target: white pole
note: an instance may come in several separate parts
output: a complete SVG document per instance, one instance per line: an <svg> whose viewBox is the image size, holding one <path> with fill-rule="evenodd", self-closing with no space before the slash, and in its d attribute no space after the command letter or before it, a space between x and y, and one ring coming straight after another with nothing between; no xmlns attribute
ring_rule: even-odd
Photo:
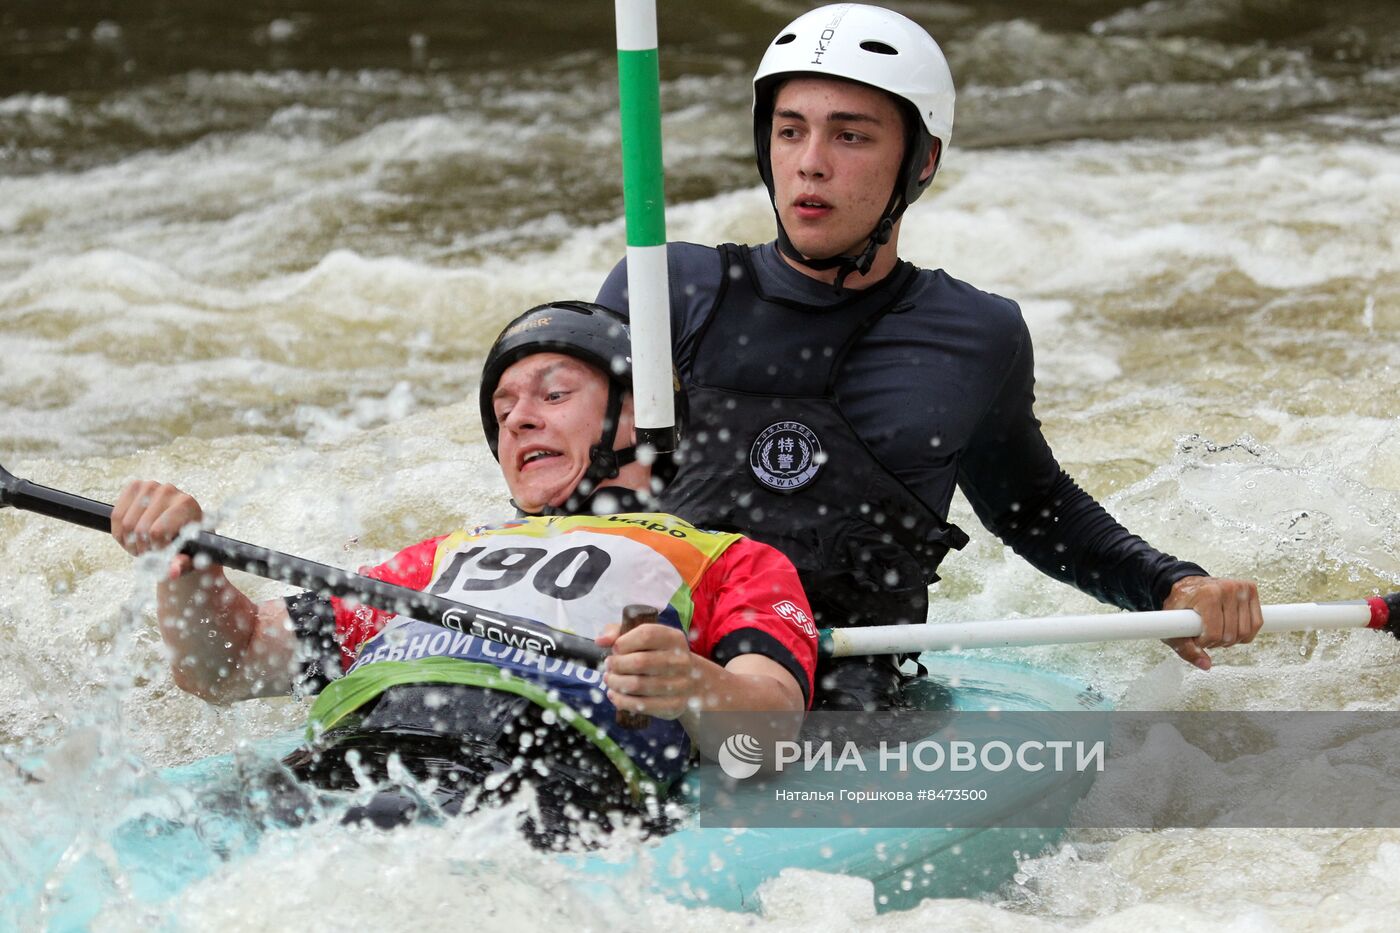
<svg viewBox="0 0 1400 933"><path fill-rule="evenodd" d="M1087 615L974 622L830 629L822 631L824 655L835 657L965 649L1083 643L1120 640L1194 637L1202 634L1202 619L1192 609L1149 612ZM1341 602L1263 606L1263 632L1276 632L1373 627L1382 628L1392 618L1400 624L1400 619L1400 594Z"/></svg>
<svg viewBox="0 0 1400 933"><path fill-rule="evenodd" d="M660 452L674 451L676 443L670 326L670 299L666 248L657 23L655 0L615 0L618 58L633 380L638 443Z"/></svg>

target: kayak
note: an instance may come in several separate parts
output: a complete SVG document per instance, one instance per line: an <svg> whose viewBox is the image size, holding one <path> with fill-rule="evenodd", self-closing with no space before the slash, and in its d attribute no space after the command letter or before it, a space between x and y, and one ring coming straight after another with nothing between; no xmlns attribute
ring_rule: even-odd
<svg viewBox="0 0 1400 933"><path fill-rule="evenodd" d="M759 909L763 885L786 869L808 869L866 879L872 884L878 910L902 909L930 897L968 897L991 892L1012 877L1019 859L1042 852L1061 837L1070 807L1089 789L1093 776L1074 773L999 791L981 827L703 828L698 818L689 819L674 833L646 842L556 857L590 894L603 896L626 878L628 890L647 889L675 902L741 911ZM263 830L248 816L249 806L224 807L232 794L248 795L248 776L295 746L297 736L282 736L235 755L218 756L155 772L126 764L129 781L112 799L110 787L100 794L108 806L53 806L40 782L0 784L0 806L21 829L0 841L0 928L29 928L39 922L53 930L84 929L112 902L161 905L230 861L256 850ZM1015 663L938 652L921 658L930 675L909 687L915 707L931 711L1083 711L1109 708L1099 693L1072 678ZM1042 827L997 826L997 816L1031 804L1059 816ZM698 794L698 781L688 777L682 795ZM29 762L28 769L43 774L42 762ZM16 815L31 813L28 824Z"/></svg>
<svg viewBox="0 0 1400 933"><path fill-rule="evenodd" d="M648 870L652 887L667 899L687 905L750 911L761 909L763 885L786 869L806 869L866 879L872 884L877 911L907 909L928 898L974 897L994 891L1013 876L1020 860L1043 852L1061 838L1072 807L1092 787L1092 774L1071 773L999 779L994 797L981 804L962 804L960 826L825 827L709 828L694 826L652 842L620 861L581 859L580 867L592 876L610 881ZM930 676L909 686L907 695L918 710L963 712L1022 711L1104 712L1112 705L1099 692L1070 677L1017 663L939 652L920 657ZM1038 717L1030 725L1029 739L1085 733L1083 717L1069 727ZM1030 809L1048 825L1026 828L1015 820L1016 811ZM998 738L1014 739L1007 729L1027 731L1024 719L998 730ZM1091 717L1090 731L1099 735L1103 719ZM966 721L959 722L963 738L970 736ZM696 782L692 775L686 787L693 792Z"/></svg>

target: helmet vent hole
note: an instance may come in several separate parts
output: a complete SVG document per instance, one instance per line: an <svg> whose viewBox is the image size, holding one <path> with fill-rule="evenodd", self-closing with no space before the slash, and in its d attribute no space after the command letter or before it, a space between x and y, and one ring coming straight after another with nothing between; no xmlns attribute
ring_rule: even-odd
<svg viewBox="0 0 1400 933"><path fill-rule="evenodd" d="M773 45L784 45L795 41L796 37L796 33L786 33L779 37L774 41Z"/></svg>
<svg viewBox="0 0 1400 933"><path fill-rule="evenodd" d="M872 40L867 40L860 43L860 47L864 50L877 54L886 55L895 55L899 54L895 48L883 42Z"/></svg>

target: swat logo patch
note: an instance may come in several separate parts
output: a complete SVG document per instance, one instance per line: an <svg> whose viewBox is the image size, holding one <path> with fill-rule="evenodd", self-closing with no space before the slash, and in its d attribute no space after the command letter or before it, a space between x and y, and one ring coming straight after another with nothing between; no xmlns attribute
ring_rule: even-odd
<svg viewBox="0 0 1400 933"><path fill-rule="evenodd" d="M794 491L812 482L825 460L821 445L815 434L803 424L792 421L781 421L768 426L757 436L751 448L750 465L754 476L767 487L780 491Z"/></svg>

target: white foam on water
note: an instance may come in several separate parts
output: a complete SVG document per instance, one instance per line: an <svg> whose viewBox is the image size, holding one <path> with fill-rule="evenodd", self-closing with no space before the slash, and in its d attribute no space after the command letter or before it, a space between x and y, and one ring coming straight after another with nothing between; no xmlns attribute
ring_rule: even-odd
<svg viewBox="0 0 1400 933"><path fill-rule="evenodd" d="M214 441L184 440L125 458L64 462L44 460L7 462L9 470L37 482L112 502L127 480L140 477L173 481L197 497L222 533L349 569L385 560L400 548L445 530L507 515L503 485L481 440L474 402L399 417L374 432L330 424L315 448L296 448L279 438L251 436ZM135 566L107 535L8 510L0 514L6 557L0 564L4 595L0 615L12 630L15 668L0 687L11 704L6 740L91 720L121 731L133 752L162 765L230 749L245 739L271 735L304 722L305 707L288 701L254 702L219 711L172 688L153 618L154 583L164 564L159 559ZM270 598L291 588L235 574L254 598ZM61 670L66 688L57 694L45 685Z"/></svg>
<svg viewBox="0 0 1400 933"><path fill-rule="evenodd" d="M354 198L381 196L373 165L476 144L449 126L408 122L392 133L330 147L245 139L68 176L0 181L7 279L0 287L0 462L19 475L109 501L132 476L175 480L219 513L221 532L352 568L437 532L506 513L504 491L481 441L474 398L479 360L501 323L537 301L592 295L624 248L621 221L572 229L538 251L444 268L428 256L371 255L319 241L287 268L264 262ZM1380 146L1238 130L1217 138L1183 142L1072 143L1033 150L952 151L935 189L908 213L901 241L907 257L1021 301L1036 342L1040 412L1052 443L1072 473L1139 535L1217 572L1256 575L1270 601L1309 601L1400 588L1400 438L1392 392L1400 333L1400 157ZM814 928L1042 930L1364 926L1395 911L1392 879L1400 841L1393 830L1076 832L1070 849L1031 861L1000 902L946 901L868 920L859 885L785 876L760 917L737 919L637 895L645 911L615 914L567 894L552 902L539 893L553 863L525 852L502 874L471 860L471 828L364 837L312 827L191 887L169 914L191 929L328 929L347 891L387 884L396 898L352 900L383 926L426 926L468 914L483 925L616 922L624 929ZM0 672L5 740L62 748L56 780L79 799L99 760L129 757L150 767L186 761L297 728L305 704L264 700L217 711L172 688L149 606L157 565L136 569L109 538L33 516L0 511L0 631L9 647ZM1215 671L1190 671L1158 643L1025 649L1003 655L1066 671L1142 709L1396 708L1400 645L1372 632L1280 636L1216 654ZM1097 604L1034 572L983 532L960 499L953 519L973 532L973 544L948 560L933 604L935 621L1090 612ZM766 192L752 187L672 209L670 235L702 242L767 240L772 226ZM152 914L115 902L103 919L111 929L134 929ZM208 214L168 184L173 166L213 200ZM225 178L220 148L258 168ZM324 178L292 163L305 156L336 167ZM1232 885L1203 904L1199 892L1224 876ZM286 589L242 578L260 599Z"/></svg>
<svg viewBox="0 0 1400 933"><path fill-rule="evenodd" d="M464 326L464 320L500 321L500 307L514 307L516 291L486 269L447 271L396 258L373 259L337 250L303 273L269 278L246 290L203 285L162 265L117 252L101 251L41 264L0 289L0 303L17 323L15 360L0 374L0 406L10 444L85 454L138 442L153 443L188 430L203 436L273 431L294 435L354 410L362 427L380 424L412 403L443 404L476 383L479 361L495 325ZM398 388L410 374L417 388Z"/></svg>
<svg viewBox="0 0 1400 933"><path fill-rule="evenodd" d="M65 96L38 93L23 93L0 98L0 116L32 116L64 118L72 115L72 102Z"/></svg>
<svg viewBox="0 0 1400 933"><path fill-rule="evenodd" d="M1395 233L1400 191L1400 155L1370 143L1321 144L1301 137L1263 136L1173 142L1075 143L1029 150L960 152L953 148L930 196L932 210L919 205L907 213L900 241L904 255L920 265L938 265L987 289L1015 296L1115 292L1170 276L1178 288L1196 283L1200 268L1238 271L1263 287L1294 288L1342 279L1395 285L1400 245Z"/></svg>

